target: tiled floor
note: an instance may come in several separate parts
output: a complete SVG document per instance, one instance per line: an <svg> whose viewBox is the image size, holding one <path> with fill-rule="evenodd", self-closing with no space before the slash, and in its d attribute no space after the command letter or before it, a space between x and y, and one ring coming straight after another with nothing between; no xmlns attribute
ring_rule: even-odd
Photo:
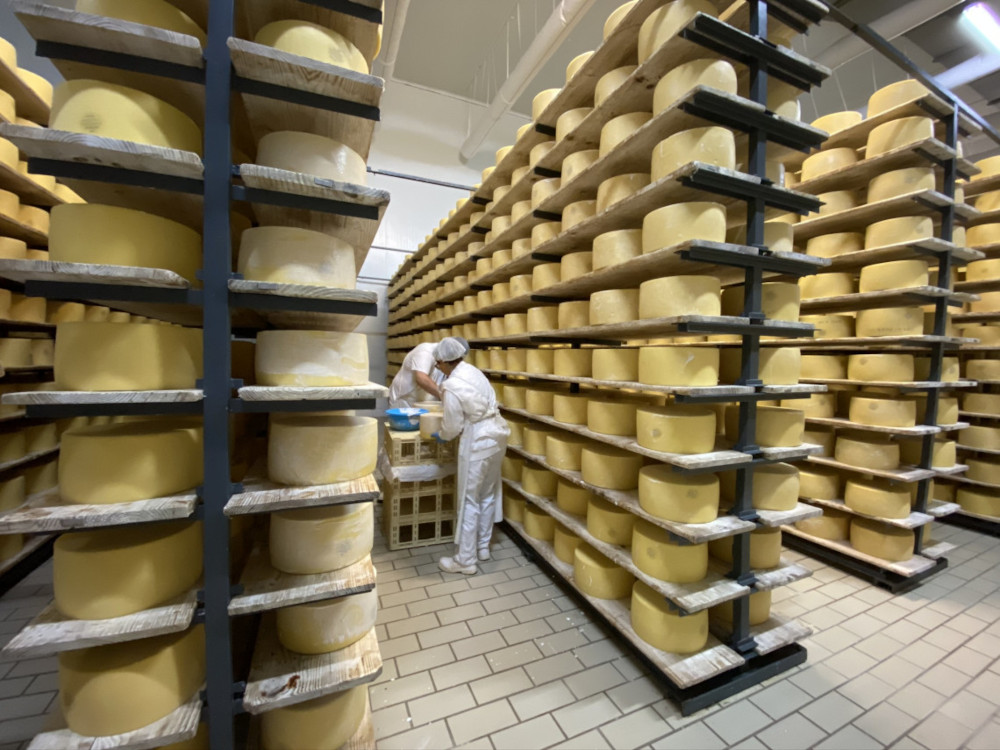
<svg viewBox="0 0 1000 750"><path fill-rule="evenodd" d="M1000 541L939 524L934 536L960 545L950 557L951 567L914 592L897 597L804 557L815 575L775 594L775 612L800 618L815 628L806 665L685 719L634 659L509 540L501 537L478 577L441 574L435 560L448 546L389 552L379 539L374 555L378 569L381 610L378 629L385 665L383 675L370 689L379 748L598 748L815 748L845 750L878 747L989 750L1000 749ZM0 665L0 750L24 748L55 698L54 658ZM4 642L50 600L51 569L45 565L0 600L0 642Z"/></svg>

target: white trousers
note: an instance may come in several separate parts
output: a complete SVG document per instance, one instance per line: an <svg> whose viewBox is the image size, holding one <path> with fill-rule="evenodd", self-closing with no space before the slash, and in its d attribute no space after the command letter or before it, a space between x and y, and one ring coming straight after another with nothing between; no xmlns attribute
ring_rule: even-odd
<svg viewBox="0 0 1000 750"><path fill-rule="evenodd" d="M492 534L497 504L501 502L502 490L501 473L502 461L504 453L501 451L485 459L474 460L470 463L463 502L458 550L455 560L461 566L476 565L478 550L488 551Z"/></svg>

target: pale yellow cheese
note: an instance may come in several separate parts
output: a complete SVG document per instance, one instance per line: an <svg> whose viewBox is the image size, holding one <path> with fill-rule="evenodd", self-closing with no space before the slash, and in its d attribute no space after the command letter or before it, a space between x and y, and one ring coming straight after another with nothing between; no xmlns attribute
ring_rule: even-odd
<svg viewBox="0 0 1000 750"><path fill-rule="evenodd" d="M0 338L0 365L6 370L31 366L31 359L32 339L5 338Z"/></svg>
<svg viewBox="0 0 1000 750"><path fill-rule="evenodd" d="M856 334L859 338L870 337L903 336L914 336L923 334L924 324L922 310L918 307L895 307L861 310L857 312L855 327Z"/></svg>
<svg viewBox="0 0 1000 750"><path fill-rule="evenodd" d="M721 308L721 286L718 278L710 276L679 275L654 279L641 283L639 290L639 319L663 318L688 315L719 316Z"/></svg>
<svg viewBox="0 0 1000 750"><path fill-rule="evenodd" d="M933 223L930 217L910 216L904 216L875 222L869 225L865 233L865 245L866 249L917 241L933 237Z"/></svg>
<svg viewBox="0 0 1000 750"><path fill-rule="evenodd" d="M803 432L805 424L805 415L802 410L788 408L765 406L758 406L756 424L755 442L762 447L792 447L800 445L803 441ZM735 442L738 437L738 430L740 406L736 404L729 404L725 410L725 434L728 439Z"/></svg>
<svg viewBox="0 0 1000 750"><path fill-rule="evenodd" d="M600 154L598 149L591 149L576 152L569 155L563 159L561 166L561 185L565 186L581 173L586 170L598 160Z"/></svg>
<svg viewBox="0 0 1000 750"><path fill-rule="evenodd" d="M113 18L160 28L195 37L203 47L207 41L206 34L188 15L164 0L76 0L75 9L78 12Z"/></svg>
<svg viewBox="0 0 1000 750"><path fill-rule="evenodd" d="M843 477L836 469L804 463L799 470L800 493L802 497L823 500L829 500L840 499L842 495Z"/></svg>
<svg viewBox="0 0 1000 750"><path fill-rule="evenodd" d="M907 354L885 353L851 354L848 359L847 377L853 380L860 380L868 382L883 381L908 382L913 381L915 377L915 361L913 355Z"/></svg>
<svg viewBox="0 0 1000 750"><path fill-rule="evenodd" d="M504 405L513 408L524 408L526 399L526 386L508 383L504 385L503 394L503 401Z"/></svg>
<svg viewBox="0 0 1000 750"><path fill-rule="evenodd" d="M859 158L855 149L848 147L838 147L840 148L825 149L817 152L804 160L801 169L801 181L806 182L832 172L845 168L858 162Z"/></svg>
<svg viewBox="0 0 1000 750"><path fill-rule="evenodd" d="M593 253L589 251L582 251L567 254L561 258L560 265L560 281L565 282L584 275L592 271L593 258Z"/></svg>
<svg viewBox="0 0 1000 750"><path fill-rule="evenodd" d="M534 183L531 189L531 208L536 209L541 205L553 194L558 191L561 184L560 178L547 178Z"/></svg>
<svg viewBox="0 0 1000 750"><path fill-rule="evenodd" d="M359 640L374 628L378 609L378 592L374 589L368 592L303 604L279 609L276 614L277 637L285 648L293 652L303 654L321 654L345 648Z"/></svg>
<svg viewBox="0 0 1000 750"><path fill-rule="evenodd" d="M836 190L817 194L815 197L823 203L819 211L819 216L826 216L831 215L857 207L861 205L860 193L852 190Z"/></svg>
<svg viewBox="0 0 1000 750"><path fill-rule="evenodd" d="M540 508L532 503L528 503L525 507L524 518L524 528L527 535L532 538L547 541L552 541L554 537L555 521L550 515Z"/></svg>
<svg viewBox="0 0 1000 750"><path fill-rule="evenodd" d="M266 25L259 30L254 38L255 43L266 45L294 55L299 55L328 64L365 74L370 72L368 62L352 41L332 29L302 20L279 20Z"/></svg>
<svg viewBox="0 0 1000 750"><path fill-rule="evenodd" d="M714 410L698 406L674 404L661 407L644 406L636 410L636 433L638 445L652 450L678 454L694 454L711 452L714 448L716 432L716 414ZM591 402L592 409L596 402Z"/></svg>
<svg viewBox="0 0 1000 750"><path fill-rule="evenodd" d="M893 470L898 468L900 464L900 447L898 443L893 441L887 436L871 433L842 432L837 435L834 456L838 462L858 467L880 470Z"/></svg>
<svg viewBox="0 0 1000 750"><path fill-rule="evenodd" d="M975 281L994 280L1000 278L1000 258L980 260L969 263L966 267L966 280L971 281Z"/></svg>
<svg viewBox="0 0 1000 750"><path fill-rule="evenodd" d="M800 470L791 464L782 463L759 465L754 472L752 495L752 506L757 510L788 511L792 510L796 507L801 491Z"/></svg>
<svg viewBox="0 0 1000 750"><path fill-rule="evenodd" d="M529 166L533 167L551 151L555 146L555 140L548 140L534 146L529 153Z"/></svg>
<svg viewBox="0 0 1000 750"><path fill-rule="evenodd" d="M0 190L0 216L5 216L16 221L20 211L20 199L15 193L4 190Z"/></svg>
<svg viewBox="0 0 1000 750"><path fill-rule="evenodd" d="M601 130L599 145L599 157L603 158L612 152L617 146L625 141L634 133L652 119L652 112L633 112L614 117L607 122Z"/></svg>
<svg viewBox="0 0 1000 750"><path fill-rule="evenodd" d="M594 95L594 100L595 106L600 106L631 77L638 67L634 65L627 65L616 68L606 73L599 78L595 86Z"/></svg>
<svg viewBox="0 0 1000 750"><path fill-rule="evenodd" d="M893 289L901 289L910 287L925 286L929 285L929 274L927 261L916 259L879 263L865 266L861 270L859 280L859 292L872 292Z"/></svg>
<svg viewBox="0 0 1000 750"><path fill-rule="evenodd" d="M878 478L870 478L853 477L846 480L844 492L844 499L846 506L863 515L893 519L904 519L910 515L910 494L905 485Z"/></svg>
<svg viewBox="0 0 1000 750"><path fill-rule="evenodd" d="M6 237L0 237L0 258L7 259L26 259L27 251L27 247L24 241ZM2 198L4 191L0 190L0 202L2 202ZM1 206L0 208L0 214L4 214Z"/></svg>
<svg viewBox="0 0 1000 750"><path fill-rule="evenodd" d="M525 468L525 460L509 455L505 455L502 461L501 476L506 479L520 482L522 477L524 466ZM508 420L508 425L512 424L512 420Z"/></svg>
<svg viewBox="0 0 1000 750"><path fill-rule="evenodd" d="M593 270L598 270L623 263L642 254L642 230L618 230L602 234L596 237L593 242Z"/></svg>
<svg viewBox="0 0 1000 750"><path fill-rule="evenodd" d="M601 182L598 188L596 202L596 213L601 214L613 205L627 198L650 184L651 178L650 173L630 173L611 177Z"/></svg>
<svg viewBox="0 0 1000 750"><path fill-rule="evenodd" d="M802 300L833 297L851 294L855 291L854 277L851 273L843 272L834 272L802 277L798 283Z"/></svg>
<svg viewBox="0 0 1000 750"><path fill-rule="evenodd" d="M526 319L527 332L546 332L554 330L558 327L558 307L555 305L533 307L528 309Z"/></svg>
<svg viewBox="0 0 1000 750"><path fill-rule="evenodd" d="M737 94L737 77L733 65L727 61L709 58L702 58L685 62L670 69L659 81L654 89L653 104L653 113L657 114L669 108L695 87L703 86L727 93L734 96Z"/></svg>
<svg viewBox="0 0 1000 750"><path fill-rule="evenodd" d="M515 372L525 372L527 365L527 350L523 349L507 349L507 355L506 366L508 370Z"/></svg>
<svg viewBox="0 0 1000 750"><path fill-rule="evenodd" d="M202 571L202 527L198 522L172 522L160 524L146 524L63 534L56 539L53 554L53 579L55 603L61 613L70 618L92 620L120 617L155 607L190 590L200 578Z"/></svg>
<svg viewBox="0 0 1000 750"><path fill-rule="evenodd" d="M639 471L643 464L643 459L639 455L604 445L592 445L584 448L582 456L582 477L585 482L604 489L625 490L634 489L637 485Z"/></svg>
<svg viewBox="0 0 1000 750"><path fill-rule="evenodd" d="M586 595L601 599L621 599L627 596L634 581L633 575L596 551L593 547L582 543L574 550L574 581L579 589Z"/></svg>
<svg viewBox="0 0 1000 750"><path fill-rule="evenodd" d="M582 377L587 378L591 377L592 368L591 363L591 351L586 349L559 349L554 352L554 361L553 374L566 377Z"/></svg>
<svg viewBox="0 0 1000 750"><path fill-rule="evenodd" d="M378 438L377 420L367 417L328 415L285 415L271 414L268 447L268 475L271 480L282 484L302 486L331 484L359 478L370 474L375 467Z"/></svg>
<svg viewBox="0 0 1000 750"><path fill-rule="evenodd" d="M588 401L588 412L587 425L590 430L602 434L625 436L630 436L636 434L636 417L637 403L630 401L619 401L595 398Z"/></svg>
<svg viewBox="0 0 1000 750"><path fill-rule="evenodd" d="M264 712L261 717L260 732L262 750L300 750L305 747L314 750L336 750L346 745L359 731L369 706L368 689L366 684L343 691L336 692L302 702L283 706Z"/></svg>
<svg viewBox="0 0 1000 750"><path fill-rule="evenodd" d="M592 359L593 378L599 380L633 382L638 381L638 364L639 350L623 348L599 348L593 350Z"/></svg>
<svg viewBox="0 0 1000 750"><path fill-rule="evenodd" d="M1000 380L1000 360L984 359L977 359L975 360L967 360L965 366L965 374L967 378L975 380Z"/></svg>
<svg viewBox="0 0 1000 750"><path fill-rule="evenodd" d="M932 118L915 116L892 120L877 126L869 133L866 148L866 158L872 158L901 147L920 141L934 137L934 128Z"/></svg>
<svg viewBox="0 0 1000 750"><path fill-rule="evenodd" d="M770 319L797 322L799 318L800 292L797 284L785 282L766 282L762 284L761 299L762 312ZM721 303L722 314L730 316L740 316L744 314L744 286L734 286L726 289L722 294Z"/></svg>
<svg viewBox="0 0 1000 750"><path fill-rule="evenodd" d="M600 497L593 495L589 498L587 513L587 530L596 539L612 544L626 547L631 544L634 523L637 517L627 509L619 507Z"/></svg>
<svg viewBox="0 0 1000 750"><path fill-rule="evenodd" d="M574 130L594 111L592 107L580 107L568 110L559 115L556 121L555 132L555 139L557 143L565 139L566 136Z"/></svg>
<svg viewBox="0 0 1000 750"><path fill-rule="evenodd" d="M553 401L554 391L548 389L538 388L527 388L525 396L525 406L526 410L533 414L541 416L551 416L553 411ZM537 370L532 369L529 361L529 372L534 372ZM550 356L548 370L551 370L551 358ZM551 350L547 353L551 354Z"/></svg>
<svg viewBox="0 0 1000 750"><path fill-rule="evenodd" d="M582 448L588 444L587 440L581 437L563 434L553 434L546 437L546 462L555 469L563 469L571 471L581 471ZM555 490L554 485L552 492L546 496L555 498Z"/></svg>
<svg viewBox="0 0 1000 750"><path fill-rule="evenodd" d="M530 373L552 374L554 367L553 363L554 359L554 351L551 349L530 349L526 351L526 371ZM529 389L528 394L532 391L538 389Z"/></svg>
<svg viewBox="0 0 1000 750"><path fill-rule="evenodd" d="M202 338L200 330L167 325L70 322L57 325L54 365L54 377L57 390L115 391L195 388L195 381L202 376Z"/></svg>
<svg viewBox="0 0 1000 750"><path fill-rule="evenodd" d="M532 99L532 120L538 122L541 115L562 90L561 88L550 88L540 92Z"/></svg>
<svg viewBox="0 0 1000 750"><path fill-rule="evenodd" d="M0 122L14 122L16 119L16 109L14 97L4 91L0 91ZM9 149L14 145L3 138L0 144L0 162L12 168L17 167L18 155L17 147L13 147L13 152Z"/></svg>
<svg viewBox="0 0 1000 750"><path fill-rule="evenodd" d="M523 449L528 453L533 455L544 456L547 449L547 437L552 434L558 434L558 431L552 428L532 424L524 426L523 433Z"/></svg>
<svg viewBox="0 0 1000 750"><path fill-rule="evenodd" d="M691 162L698 162L735 170L736 158L734 133L720 126L707 126L678 132L661 141L653 148L651 164L651 180L655 183Z"/></svg>
<svg viewBox="0 0 1000 750"><path fill-rule="evenodd" d="M754 569L767 569L775 567L780 564L781 542L781 530L776 528L761 528L750 533L750 566ZM716 540L709 542L710 554L726 563L733 563L733 540L731 537Z"/></svg>
<svg viewBox="0 0 1000 750"><path fill-rule="evenodd" d="M202 134L197 124L180 110L144 92L123 86L89 79L76 79L61 83L54 92L50 125L52 129L86 134L162 147L202 153Z"/></svg>
<svg viewBox="0 0 1000 750"><path fill-rule="evenodd" d="M242 235L238 265L238 271L251 280L346 289L354 289L356 285L356 272L354 248L346 242L324 233L297 227L264 226L246 230Z"/></svg>
<svg viewBox="0 0 1000 750"><path fill-rule="evenodd" d="M371 552L374 536L373 503L359 503L275 512L271 516L269 541L270 561L277 570L294 575L316 574L347 567L363 559Z"/></svg>
<svg viewBox="0 0 1000 750"><path fill-rule="evenodd" d="M27 446L26 435L22 430L17 432L0 433L0 463L6 463L18 460L24 457L27 451Z"/></svg>
<svg viewBox="0 0 1000 750"><path fill-rule="evenodd" d="M911 427L916 425L916 406L915 402L880 394L861 393L850 397L849 421L867 425L890 427Z"/></svg>
<svg viewBox="0 0 1000 750"><path fill-rule="evenodd" d="M369 381L369 363L367 338L364 334L318 331L275 330L259 332L257 339L255 371L258 384L268 386L294 386L305 387L362 385Z"/></svg>
<svg viewBox="0 0 1000 750"><path fill-rule="evenodd" d="M538 292L548 286L558 283L561 279L561 267L560 263L544 263L533 268L531 276L531 289Z"/></svg>
<svg viewBox="0 0 1000 750"><path fill-rule="evenodd" d="M836 416L837 408L837 393L830 392L826 393L814 393L805 399L793 399L781 401L782 406L791 405L800 410L809 418L830 418Z"/></svg>
<svg viewBox="0 0 1000 750"><path fill-rule="evenodd" d="M936 468L952 468L956 462L956 442L939 435L934 438L932 445L931 467ZM906 439L900 441L900 460L902 464L915 466L920 464L921 459L922 441L918 439Z"/></svg>
<svg viewBox="0 0 1000 750"><path fill-rule="evenodd" d="M95 737L121 734L142 728L167 716L194 696L205 678L205 638L203 626L198 625L182 632L59 653L59 700L62 716L70 730L84 736Z"/></svg>
<svg viewBox="0 0 1000 750"><path fill-rule="evenodd" d="M956 493L956 501L966 512L994 518L1000 517L1000 493L991 489L965 486L958 489Z"/></svg>
<svg viewBox="0 0 1000 750"><path fill-rule="evenodd" d="M588 399L584 395L574 394L556 393L553 398L553 418L564 424L587 425Z"/></svg>
<svg viewBox="0 0 1000 750"><path fill-rule="evenodd" d="M513 149L513 144L502 147L495 152L495 164L499 165ZM463 203L461 200L456 204L456 208L460 208Z"/></svg>
<svg viewBox="0 0 1000 750"><path fill-rule="evenodd" d="M533 274L520 274L513 276L510 280L510 293L512 297L518 297L523 295L530 294L533 290Z"/></svg>
<svg viewBox="0 0 1000 750"><path fill-rule="evenodd" d="M563 209L561 227L562 231L567 231L573 227L586 221L592 218L596 215L596 200L583 200L574 202L568 205Z"/></svg>
<svg viewBox="0 0 1000 750"><path fill-rule="evenodd" d="M758 376L765 385L785 385L798 383L801 365L801 353L799 349L786 347L768 347L761 349ZM724 383L735 383L740 376L740 368L741 358L739 348L727 348L720 351L720 381Z"/></svg>
<svg viewBox="0 0 1000 750"><path fill-rule="evenodd" d="M584 487L576 485L560 477L557 483L556 500L557 506L564 511L580 516L585 516L593 493Z"/></svg>
<svg viewBox="0 0 1000 750"><path fill-rule="evenodd" d="M692 544L684 545L676 543L667 531L643 519L635 519L631 542L631 551L633 562L639 570L657 579L677 583L690 583L701 581L707 575L708 561L708 544Z"/></svg>
<svg viewBox="0 0 1000 750"><path fill-rule="evenodd" d="M810 123L812 127L828 132L831 135L859 123L864 119L860 112L853 111L847 111L835 112L818 118Z"/></svg>
<svg viewBox="0 0 1000 750"><path fill-rule="evenodd" d="M637 4L638 0L631 0L617 7L607 18L603 27L603 39L607 39L614 31L633 8Z"/></svg>
<svg viewBox="0 0 1000 750"><path fill-rule="evenodd" d="M975 180L985 179L1000 174L1000 156L993 156L974 162L974 165L982 171L972 179Z"/></svg>
<svg viewBox="0 0 1000 750"><path fill-rule="evenodd" d="M979 247L994 244L1000 242L1000 223L986 223L968 228L966 236L966 244L970 247Z"/></svg>
<svg viewBox="0 0 1000 750"><path fill-rule="evenodd" d="M961 330L964 337L977 339L980 344L995 344L1000 343L1000 326L994 325L975 325L971 326L963 326Z"/></svg>
<svg viewBox="0 0 1000 750"><path fill-rule="evenodd" d="M718 16L718 10L714 4L708 0L676 0L653 10L640 27L638 39L638 61L643 63L693 19L696 14L703 13L714 17Z"/></svg>
<svg viewBox="0 0 1000 750"><path fill-rule="evenodd" d="M598 325L619 323L637 320L639 316L640 293L638 289L611 289L591 293L589 315L590 325Z"/></svg>
<svg viewBox="0 0 1000 750"><path fill-rule="evenodd" d="M0 512L10 510L19 507L25 502L26 496L26 482L24 476L19 476L0 483Z"/></svg>
<svg viewBox="0 0 1000 750"><path fill-rule="evenodd" d="M709 348L668 346L670 347L641 347L638 352L638 382L651 385L674 386L718 386L720 359L719 350Z"/></svg>
<svg viewBox="0 0 1000 750"><path fill-rule="evenodd" d="M829 258L862 250L865 245L863 234L854 232L839 232L814 237L809 239L806 244L806 253L818 257Z"/></svg>
<svg viewBox="0 0 1000 750"><path fill-rule="evenodd" d="M583 540L581 539L561 524L557 523L555 526L553 542L553 548L557 558L563 562L572 565L575 559L575 549L582 544Z"/></svg>
<svg viewBox="0 0 1000 750"><path fill-rule="evenodd" d="M871 118L890 110L898 106L923 96L929 93L926 87L918 81L913 79L905 79L879 89L871 95L868 101L868 117Z"/></svg>
<svg viewBox="0 0 1000 750"><path fill-rule="evenodd" d="M854 517L850 514L835 510L824 508L822 517L802 520L795 523L795 528L812 536L833 541L845 541L849 538L851 522Z"/></svg>
<svg viewBox="0 0 1000 750"><path fill-rule="evenodd" d="M317 176L321 178L363 186L367 184L367 173L364 159L350 147L334 139L311 133L292 131L275 131L263 136L258 143L256 163L263 166Z"/></svg>
<svg viewBox="0 0 1000 750"><path fill-rule="evenodd" d="M867 197L867 202L872 203L923 190L934 190L936 186L935 170L931 167L910 167L890 171L875 176L869 183Z"/></svg>
<svg viewBox="0 0 1000 750"><path fill-rule="evenodd" d="M4 534L0 536L0 562L8 560L18 555L23 550L24 544L24 535L20 534Z"/></svg>
<svg viewBox="0 0 1000 750"><path fill-rule="evenodd" d="M723 205L712 202L687 202L668 205L651 211L644 217L642 232L642 253L648 253L692 240L703 240L724 242L726 234L726 213ZM618 240L615 244L620 244L623 240ZM595 256L597 251L595 239Z"/></svg>
<svg viewBox="0 0 1000 750"><path fill-rule="evenodd" d="M698 652L705 648L708 637L708 611L704 610L682 617L672 610L665 597L657 593L645 583L638 581L634 585L630 610L632 627L640 638L656 648L671 653L685 654Z"/></svg>
<svg viewBox="0 0 1000 750"><path fill-rule="evenodd" d="M558 236L561 232L561 222L544 222L532 228L530 244L532 251Z"/></svg>
<svg viewBox="0 0 1000 750"><path fill-rule="evenodd" d="M593 55L595 51L588 51L574 57L568 65L566 71L566 82L568 83L579 71Z"/></svg>
<svg viewBox="0 0 1000 750"><path fill-rule="evenodd" d="M863 553L888 561L899 562L909 560L913 555L913 548L915 536L913 531L892 526L868 519L862 518L856 518L851 521L850 534L850 541L853 547Z"/></svg>

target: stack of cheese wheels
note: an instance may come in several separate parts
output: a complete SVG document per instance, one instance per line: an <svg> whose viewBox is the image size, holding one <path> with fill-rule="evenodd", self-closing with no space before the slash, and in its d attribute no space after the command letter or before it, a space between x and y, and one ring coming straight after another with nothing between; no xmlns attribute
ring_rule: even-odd
<svg viewBox="0 0 1000 750"><path fill-rule="evenodd" d="M273 481L288 485L305 486L334 484L360 478L371 473L375 467L378 440L377 423L374 418L337 415L312 414L308 415L271 415L268 444L268 474Z"/></svg>

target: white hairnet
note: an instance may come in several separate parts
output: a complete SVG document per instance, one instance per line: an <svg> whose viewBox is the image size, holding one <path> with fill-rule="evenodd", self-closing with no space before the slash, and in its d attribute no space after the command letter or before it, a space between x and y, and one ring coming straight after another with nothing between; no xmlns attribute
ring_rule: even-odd
<svg viewBox="0 0 1000 750"><path fill-rule="evenodd" d="M464 347L465 353L468 354L470 350L470 346L468 342L465 338L461 337L452 337L457 341Z"/></svg>
<svg viewBox="0 0 1000 750"><path fill-rule="evenodd" d="M436 346L433 353L435 360L442 362L450 362L461 359L464 357L468 350L468 346L464 345L462 341L454 337L446 337L439 342Z"/></svg>

